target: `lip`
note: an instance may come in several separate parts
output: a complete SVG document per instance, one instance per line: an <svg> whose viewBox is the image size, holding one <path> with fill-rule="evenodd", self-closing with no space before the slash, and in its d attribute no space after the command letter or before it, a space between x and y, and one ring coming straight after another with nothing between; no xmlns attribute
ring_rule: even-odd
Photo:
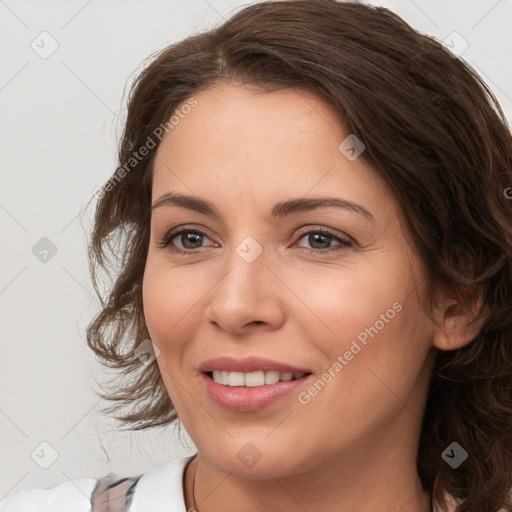
<svg viewBox="0 0 512 512"><path fill-rule="evenodd" d="M288 364L273 360L256 356L248 356L244 358L238 359L228 356L224 356L207 360L200 365L198 369L203 372L219 371L238 372L249 373L259 371L277 371L280 373L312 373L310 369L299 367L295 367Z"/></svg>
<svg viewBox="0 0 512 512"><path fill-rule="evenodd" d="M222 407L231 411L238 412L254 412L265 408L280 400L297 392L313 374L305 375L300 379L288 381L283 381L273 384L254 387L228 386L217 383L206 373L201 373L200 377L205 387L207 394L213 402Z"/></svg>

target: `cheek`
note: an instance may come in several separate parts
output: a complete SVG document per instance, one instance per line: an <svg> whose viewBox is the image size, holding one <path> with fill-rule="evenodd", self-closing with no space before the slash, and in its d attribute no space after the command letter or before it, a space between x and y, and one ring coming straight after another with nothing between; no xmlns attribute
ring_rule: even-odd
<svg viewBox="0 0 512 512"><path fill-rule="evenodd" d="M145 269L142 289L145 320L151 340L160 349L160 355L157 360L160 372L166 388L176 410L181 418L187 419L187 400L182 391L185 379L182 373L184 357L199 321L199 308L198 299L202 295L193 282L184 275L183 269L172 269L160 258L152 256L150 251Z"/></svg>
<svg viewBox="0 0 512 512"><path fill-rule="evenodd" d="M173 269L149 255L148 256L143 282L143 299L145 320L152 340L163 352L175 352L185 345L198 321L200 314L201 300L208 288L203 281L201 286L197 273L187 272L182 269Z"/></svg>
<svg viewBox="0 0 512 512"><path fill-rule="evenodd" d="M328 356L329 363L325 367L336 377L324 376L333 384L328 384L329 389L321 399L326 408L337 399L341 405L337 412L342 415L348 413L365 421L370 421L373 414L379 411L383 414L401 403L400 398L409 396L421 372L431 346L434 327L423 311L416 295L405 288L387 286L381 282L382 288L372 286L342 303L345 307L331 313L331 327L336 334L329 339L324 338L323 350ZM365 404L364 410L360 410L360 404Z"/></svg>
<svg viewBox="0 0 512 512"><path fill-rule="evenodd" d="M376 386L381 385L372 370L392 385L405 389L414 381L415 373L419 372L429 349L433 332L433 325L424 312L415 290L416 281L402 270L410 267L403 261L394 265L382 258L363 268L344 268L337 272L303 274L300 279L289 277L293 291L307 306L300 304L301 314L294 315L294 322L300 322L299 328L309 348L322 355L323 371L330 369L337 377L331 389L340 388L354 391L356 387L361 391L372 383ZM340 364L339 355L343 360Z"/></svg>
<svg viewBox="0 0 512 512"><path fill-rule="evenodd" d="M382 325L381 315L384 314L386 319L395 317L397 312L392 305L404 297L404 289L396 283L400 281L389 275L377 275L377 272L370 272L354 267L331 269L322 268L314 272L289 274L287 281L298 300L294 299L289 304L296 304L295 308L302 310L301 315L296 315L294 321L299 321L302 327L312 329L306 339L314 343L322 338L327 352L334 354L349 348L350 342L362 332L361 339L364 339L365 330L378 322L378 328Z"/></svg>

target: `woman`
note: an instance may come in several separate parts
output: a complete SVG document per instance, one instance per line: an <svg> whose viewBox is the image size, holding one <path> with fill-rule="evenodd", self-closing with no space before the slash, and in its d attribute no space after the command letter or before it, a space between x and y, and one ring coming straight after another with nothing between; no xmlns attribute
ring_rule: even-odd
<svg viewBox="0 0 512 512"><path fill-rule="evenodd" d="M503 113L489 89L467 65L385 9L327 0L262 2L243 9L218 28L191 37L162 51L134 83L116 172L105 185L98 204L90 249L93 277L112 267L117 272L102 311L88 327L88 344L105 364L122 369L126 379L105 397L118 402L109 412L133 405L120 419L134 430L169 424L179 418L197 447L197 454L137 477L81 480L74 492L70 483L9 498L0 511L20 510L22 503L38 504L39 511L74 505L76 510L154 511L367 510L419 512L455 510L473 512L511 511L512 463L512 202L512 141Z"/></svg>

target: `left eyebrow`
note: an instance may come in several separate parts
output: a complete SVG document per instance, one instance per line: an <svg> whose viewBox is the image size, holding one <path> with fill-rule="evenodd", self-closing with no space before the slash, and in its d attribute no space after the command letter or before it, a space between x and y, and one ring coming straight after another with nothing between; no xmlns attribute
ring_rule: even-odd
<svg viewBox="0 0 512 512"><path fill-rule="evenodd" d="M353 202L339 198L302 198L292 199L282 202L276 203L270 212L274 218L282 218L297 212L311 211L318 208L327 207L334 207L348 209L354 211L363 215L375 223L375 218L366 208ZM176 206L189 209L205 215L221 218L220 214L211 202L195 197L171 192L167 192L160 197L151 207L152 212L164 206Z"/></svg>
<svg viewBox="0 0 512 512"><path fill-rule="evenodd" d="M272 208L272 216L281 218L296 212L307 211L323 207L334 207L348 209L356 212L362 214L370 220L375 221L374 216L365 208L357 203L339 198L328 198L301 198L293 199L278 203Z"/></svg>

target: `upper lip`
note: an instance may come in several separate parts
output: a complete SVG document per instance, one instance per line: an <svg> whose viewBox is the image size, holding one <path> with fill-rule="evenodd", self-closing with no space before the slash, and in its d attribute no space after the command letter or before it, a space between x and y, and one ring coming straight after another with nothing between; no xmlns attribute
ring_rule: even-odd
<svg viewBox="0 0 512 512"><path fill-rule="evenodd" d="M223 356L206 360L199 366L199 370L203 372L219 371L238 372L249 373L259 371L276 371L280 373L311 373L310 370L300 367L295 367L285 363L265 358L254 356L250 356L238 359L228 356Z"/></svg>

